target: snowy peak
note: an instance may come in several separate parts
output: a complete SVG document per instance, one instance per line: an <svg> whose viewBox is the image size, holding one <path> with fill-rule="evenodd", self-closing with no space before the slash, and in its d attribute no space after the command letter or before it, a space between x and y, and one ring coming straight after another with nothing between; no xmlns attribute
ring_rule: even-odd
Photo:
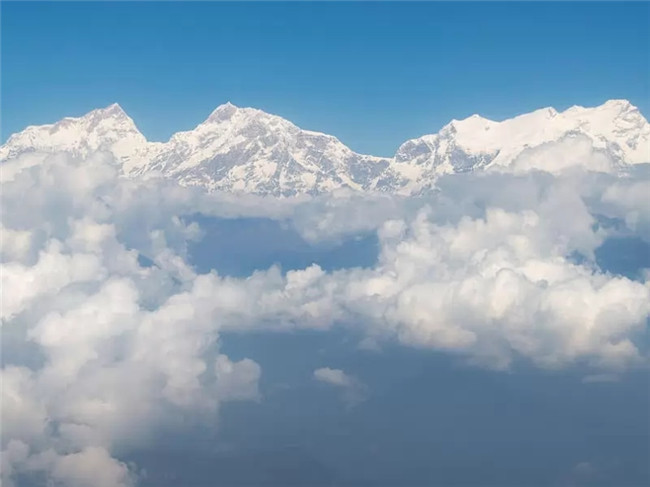
<svg viewBox="0 0 650 487"><path fill-rule="evenodd" d="M248 127L254 126L261 127L266 127L268 130L297 132L301 130L291 122L277 115L271 114L255 108L247 107L239 107L229 102L219 106L213 110L206 120L198 125L195 130L204 127L208 130L216 131L219 127L232 126L234 130L244 130Z"/></svg>
<svg viewBox="0 0 650 487"><path fill-rule="evenodd" d="M642 128L643 125L648 125L647 121L636 107L626 100L610 100L605 103L597 107L589 108L578 106L573 106L562 113L563 116L578 123L595 129L604 134L610 134L614 131L619 130Z"/></svg>
<svg viewBox="0 0 650 487"><path fill-rule="evenodd" d="M0 148L0 160L5 160L24 152L68 152L78 156L85 156L92 152L103 150L112 152L120 159L127 157L139 146L146 144L146 139L138 130L134 122L117 103L107 107L94 110L80 117L67 117L54 124L27 127L24 131L11 136L5 145Z"/></svg>
<svg viewBox="0 0 650 487"><path fill-rule="evenodd" d="M201 123L191 130L176 133L165 143L147 141L130 118L118 104L94 110L81 117L63 119L55 124L30 127L12 136L0 149L0 160L6 160L27 152L66 152L82 157L99 150L112 152L125 176L156 172L187 185L196 185L212 190L288 195L326 191L342 187L365 191L380 191L413 194L431 187L440 175L481 170L526 171L533 169L554 172L578 165L597 170L614 171L631 164L650 162L650 126L638 109L625 100L611 100L599 106L591 108L574 106L562 112L548 107L501 121L491 120L476 114L461 120L453 120L436 133L410 140L401 145L394 157L389 159L355 153L333 136L300 128L286 119L257 109L238 107L229 102L219 106Z"/></svg>
<svg viewBox="0 0 650 487"><path fill-rule="evenodd" d="M638 108L631 104L628 100L622 99L611 99L599 106L591 108L587 108L579 106L573 106L570 110L586 111L595 112L608 113L614 116L627 112L638 112Z"/></svg>
<svg viewBox="0 0 650 487"><path fill-rule="evenodd" d="M206 122L220 121L227 120L233 116L240 108L229 102L228 102L219 106L211 113Z"/></svg>
<svg viewBox="0 0 650 487"><path fill-rule="evenodd" d="M86 136L89 134L111 131L122 133L139 133L134 121L126 114L119 104L115 103L103 108L95 109L80 117L67 117L54 124L41 126L33 126L26 129L39 130L47 129L51 133L61 132L65 129L69 129L74 128L80 131L80 135Z"/></svg>
<svg viewBox="0 0 650 487"><path fill-rule="evenodd" d="M127 120L132 121L124 111L118 103L114 103L104 108L95 109L82 117L80 118L90 118L98 120L105 119L123 120Z"/></svg>
<svg viewBox="0 0 650 487"><path fill-rule="evenodd" d="M627 100L611 100L598 107L590 108L575 106L562 113L566 118L571 121L580 129L593 134L601 139L616 144L619 148L614 148L618 153L621 159L629 163L641 163L650 161L650 125L640 111Z"/></svg>
<svg viewBox="0 0 650 487"><path fill-rule="evenodd" d="M229 102L216 108L207 119L192 130L175 133L167 143L152 147L148 161L140 165L130 166L126 172L134 175L157 171L174 178L187 185L198 185L213 190L237 191L284 195L328 191L342 186L357 189L369 189L382 170L389 164L388 160L354 153L333 136L301 129L284 118L252 108L239 108Z"/></svg>
<svg viewBox="0 0 650 487"><path fill-rule="evenodd" d="M416 179L420 187L441 174L470 171L482 168L489 169L522 167L517 161L523 157L527 158L526 169L558 170L558 166L546 165L542 157L532 164L529 157L538 149L546 158L557 157L556 152L549 152L550 145L563 143L567 153L562 168L583 163L590 151L599 154L609 161L609 166L617 167L650 161L650 126L638 109L625 100L611 100L596 108L572 107L562 113L548 107L499 122L494 121L475 115L462 120L453 120L436 134L427 135L405 142L398 150L395 158L397 171ZM570 150L571 140L578 141L581 151ZM601 169L607 165L599 164Z"/></svg>

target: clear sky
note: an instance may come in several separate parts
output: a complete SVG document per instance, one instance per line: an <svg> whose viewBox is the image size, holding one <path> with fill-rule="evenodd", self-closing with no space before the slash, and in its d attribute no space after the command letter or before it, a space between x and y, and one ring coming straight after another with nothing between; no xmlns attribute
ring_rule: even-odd
<svg viewBox="0 0 650 487"><path fill-rule="evenodd" d="M175 131L190 129L203 120L217 105L230 101L241 106L253 106L285 117L304 128L334 134L354 150L389 156L403 140L436 131L451 119L478 113L497 120L545 106L597 105L610 98L627 98L647 115L650 111L649 90L649 2L624 3L300 3L77 3L2 2L2 66L1 87L2 141L27 125L48 123L118 101L150 140L165 140Z"/></svg>

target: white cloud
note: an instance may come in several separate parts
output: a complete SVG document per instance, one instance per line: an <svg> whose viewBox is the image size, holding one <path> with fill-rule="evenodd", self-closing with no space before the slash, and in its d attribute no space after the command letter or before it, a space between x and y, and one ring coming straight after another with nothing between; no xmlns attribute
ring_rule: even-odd
<svg viewBox="0 0 650 487"><path fill-rule="evenodd" d="M352 387L355 381L341 369L334 369L327 367L315 369L313 375L316 380L335 386L345 388Z"/></svg>
<svg viewBox="0 0 650 487"><path fill-rule="evenodd" d="M260 396L258 385L261 373L261 368L257 363L250 359L243 359L237 362L232 362L226 355L220 354L217 358L214 364L218 395L224 400L259 400Z"/></svg>
<svg viewBox="0 0 650 487"><path fill-rule="evenodd" d="M631 180L617 181L607 187L600 198L600 202L604 205L603 211L610 216L623 219L630 231L650 242L650 177L646 176L647 177Z"/></svg>
<svg viewBox="0 0 650 487"><path fill-rule="evenodd" d="M348 407L352 407L365 400L367 393L367 388L364 384L354 377L346 373L340 369L335 369L328 367L325 367L314 370L313 375L315 380L329 385L341 390L343 399Z"/></svg>
<svg viewBox="0 0 650 487"><path fill-rule="evenodd" d="M510 165L499 169L512 171L518 173L529 171L534 169L546 171L555 174L574 169L607 172L611 172L617 166L605 150L598 150L590 138L581 134L570 134L557 141L545 143L539 146L527 149L514 159Z"/></svg>
<svg viewBox="0 0 650 487"><path fill-rule="evenodd" d="M127 487L134 484L134 477L129 471L127 465L112 458L105 449L97 447L89 447L79 452L58 457L53 466L51 473L53 479L67 486L74 487Z"/></svg>
<svg viewBox="0 0 650 487"><path fill-rule="evenodd" d="M40 165L28 164L24 171L15 170L3 184L2 309L3 334L16 343L23 341L37 356L17 355L2 367L2 414L3 482L9 485L14 475L37 475L42 472L58 484L71 486L102 485L112 487L132 485L135 481L130 467L110 455L115 448L145 443L159 424L173 424L179 411L191 411L197 418L214 416L221 401L258 398L259 366L249 358L234 363L220 353L216 369L208 365L209 355L219 348L219 323L209 299L216 276L198 276L185 260L186 241L197 237L197 226L185 225L177 216L194 195L154 181L134 183L118 178L110 160L99 154L81 162L57 155L46 159ZM149 255L155 264L145 268L138 263L138 254Z"/></svg>
<svg viewBox="0 0 650 487"><path fill-rule="evenodd" d="M639 353L629 337L643 329L649 310L649 290L647 285L600 273L592 267L574 264L565 256L578 247L587 250L598 241L588 238L590 225L563 230L552 220L547 219L541 205L539 214L531 212L509 213L499 209L488 209L485 219L463 219L456 225L439 225L432 223L427 211L418 214L413 220L388 222L380 232L382 251L378 266L373 270L352 272L345 277L346 307L375 322L407 344L462 352L498 367L508 366L515 353L530 358L541 366L556 367L584 358L604 366L616 367L639 360Z"/></svg>
<svg viewBox="0 0 650 487"><path fill-rule="evenodd" d="M410 199L342 194L289 200L205 194L154 178L145 181L121 179L111 160L99 154L82 161L58 156L10 161L0 197L2 212L2 333L25 348L2 367L2 477L7 486L15 473L43 471L65 485L87 485L91 470L106 480L106 486L125 486L134 481L131 470L111 453L131 443L144 445L159 425L173 425L179 412L187 412L198 420L216 417L221 401L259 399L260 366L251 359L233 361L218 350L224 331L318 329L344 326L357 329L375 348L388 339L407 345L447 351L495 368L509 368L515 359L525 359L545 368L587 362L597 374L622 373L626 367L648 360L638 343L650 312L650 284L602 272L594 263L594 251L613 231L597 225L596 213L619 219L630 233L648 238L647 174L617 178L586 173L464 176L443 177L435 194ZM188 242L201 237L201 229L180 217L198 212L223 217L257 216L289 222L312 242L377 231L380 253L373 268L350 268L327 273L317 265L284 273L275 266L239 280L214 273L200 274L187 262ZM325 368L314 371L314 377L362 398L363 385L341 370ZM153 266L140 265L138 255L149 257ZM577 252L586 258L580 265L570 258Z"/></svg>

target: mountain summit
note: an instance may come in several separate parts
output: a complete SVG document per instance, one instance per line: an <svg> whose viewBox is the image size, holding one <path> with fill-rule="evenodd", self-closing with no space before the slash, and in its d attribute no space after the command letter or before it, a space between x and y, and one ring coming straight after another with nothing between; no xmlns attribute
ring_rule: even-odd
<svg viewBox="0 0 650 487"><path fill-rule="evenodd" d="M602 171L616 171L633 164L650 162L650 125L637 108L625 100L610 100L599 107L589 108L574 106L561 113L549 107L499 122L474 115L463 120L453 120L436 133L405 141L391 159L355 153L333 136L302 129L285 119L253 108L243 108L227 103L216 108L205 121L192 130L176 133L165 143L147 141L130 118L117 103L76 118L65 118L54 124L30 127L10 137L0 149L0 160L6 161L27 152L49 153L66 152L82 158L95 151L108 151L114 155L124 175L136 176L155 171L186 185L199 185L209 190L243 192L284 196L327 191L343 187L364 191L379 191L412 194L430 187L441 174L476 171L525 171L534 169L555 172L576 166Z"/></svg>

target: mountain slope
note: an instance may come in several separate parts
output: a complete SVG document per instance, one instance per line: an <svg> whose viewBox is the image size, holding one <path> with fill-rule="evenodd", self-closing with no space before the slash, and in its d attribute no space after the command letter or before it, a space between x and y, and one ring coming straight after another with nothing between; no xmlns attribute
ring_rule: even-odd
<svg viewBox="0 0 650 487"><path fill-rule="evenodd" d="M193 130L174 134L169 141L153 151L148 163L131 171L132 175L154 170L159 171L185 184L200 185L212 190L238 191L287 195L328 191L342 186L360 190L370 190L374 180L389 166L390 160L358 154L352 151L333 136L301 129L285 119L250 108L240 108L228 103L217 108L207 119Z"/></svg>
<svg viewBox="0 0 650 487"><path fill-rule="evenodd" d="M573 107L560 113L550 107L499 122L474 115L463 120L453 120L437 133L410 140L401 145L394 158L388 159L355 153L333 136L301 129L283 118L250 108L239 108L229 103L215 109L207 119L193 130L176 133L165 143L147 141L124 111L117 104L93 111L79 118L66 118L52 125L32 126L13 136L0 148L0 161L8 160L26 152L67 152L81 158L97 150L112 152L124 175L132 177L156 171L185 185L198 185L210 190L243 192L284 196L327 191L343 187L364 191L382 191L409 194L427 189L442 174L475 171L523 171L539 169L555 172L577 165L600 171L615 171L632 164L650 162L650 125L640 112L626 100L611 100L596 108Z"/></svg>
<svg viewBox="0 0 650 487"><path fill-rule="evenodd" d="M132 157L141 152L148 144L147 140L138 130L133 121L116 103L102 109L96 109L81 117L75 118L67 117L54 124L38 126L30 126L21 132L12 135L5 144L0 147L0 160L4 161L26 152L67 152L80 157L84 157L93 152L100 150L111 151L120 161L128 163Z"/></svg>
<svg viewBox="0 0 650 487"><path fill-rule="evenodd" d="M453 120L437 133L410 140L401 145L395 156L393 167L399 174L404 174L412 186L421 186L443 174L481 170L521 170L540 169L555 172L573 165L582 165L594 163L588 159L592 154L601 159L592 169L611 170L633 164L650 162L650 125L637 108L624 100L611 100L598 107L588 108L575 106L561 113L552 108L545 108L500 122L490 120L474 115L463 120ZM535 153L539 154L536 161L531 157ZM558 157L564 160L560 164L556 163Z"/></svg>

